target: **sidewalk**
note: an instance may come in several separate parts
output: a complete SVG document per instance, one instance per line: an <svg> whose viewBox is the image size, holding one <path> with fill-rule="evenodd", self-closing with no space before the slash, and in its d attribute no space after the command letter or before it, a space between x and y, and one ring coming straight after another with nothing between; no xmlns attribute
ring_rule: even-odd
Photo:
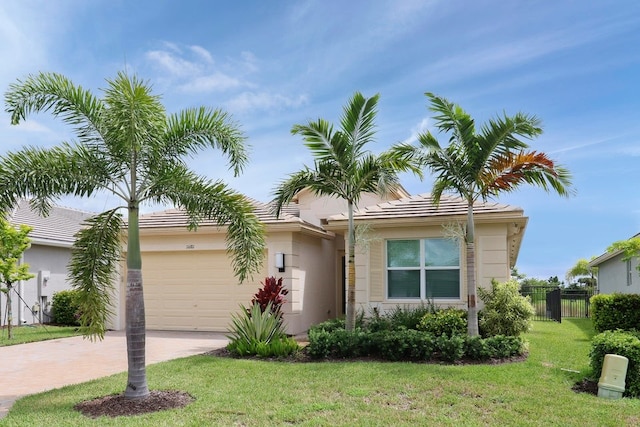
<svg viewBox="0 0 640 427"><path fill-rule="evenodd" d="M73 337L4 347L0 347L0 358L3 362L0 366L0 418L4 417L15 400L23 396L107 376L127 370L126 340L124 331L114 331L106 333L104 341L92 342L81 337ZM146 365L172 359L203 353L227 345L227 340L222 333L204 332L146 331Z"/></svg>

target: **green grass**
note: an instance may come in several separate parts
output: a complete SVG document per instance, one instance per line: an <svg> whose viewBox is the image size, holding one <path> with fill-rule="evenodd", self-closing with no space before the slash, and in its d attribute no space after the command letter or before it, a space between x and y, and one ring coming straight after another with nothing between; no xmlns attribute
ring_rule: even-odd
<svg viewBox="0 0 640 427"><path fill-rule="evenodd" d="M291 425L314 426L403 426L430 425L455 426L628 426L640 424L640 400L626 399L613 401L573 392L570 386L588 374L588 353L593 332L589 320L568 320L560 324L549 322L534 322L534 330L526 336L530 342L530 356L526 361L499 365L454 365L366 362L289 363L218 358L201 355L150 366L147 370L151 389L175 389L190 392L197 400L183 409L125 418L90 420L71 409L75 403L103 395L122 393L126 379L124 374L24 398L17 402L6 419L0 421L0 426L49 425L82 426L88 425L123 426L270 426Z"/></svg>
<svg viewBox="0 0 640 427"><path fill-rule="evenodd" d="M62 326L39 325L35 326L21 326L12 328L12 333L13 337L10 341L8 338L8 331L6 327L0 328L0 347L5 346L27 343L74 336L79 335L78 328L73 326Z"/></svg>

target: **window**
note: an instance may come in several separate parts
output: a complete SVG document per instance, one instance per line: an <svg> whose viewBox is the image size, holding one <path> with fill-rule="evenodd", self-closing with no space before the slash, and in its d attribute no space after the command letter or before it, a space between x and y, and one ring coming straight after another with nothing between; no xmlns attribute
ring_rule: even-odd
<svg viewBox="0 0 640 427"><path fill-rule="evenodd" d="M631 286L632 284L632 271L631 260L627 260L626 263L626 272L627 286Z"/></svg>
<svg viewBox="0 0 640 427"><path fill-rule="evenodd" d="M460 299L460 251L458 242L451 239L439 238L432 239L400 240L387 240L387 298L392 299Z"/></svg>

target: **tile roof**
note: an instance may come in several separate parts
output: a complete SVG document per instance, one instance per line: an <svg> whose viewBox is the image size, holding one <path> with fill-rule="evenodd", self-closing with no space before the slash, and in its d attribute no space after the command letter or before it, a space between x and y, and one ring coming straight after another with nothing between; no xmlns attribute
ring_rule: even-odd
<svg viewBox="0 0 640 427"><path fill-rule="evenodd" d="M362 208L354 212L354 219L365 220L402 219L449 216L463 216L467 214L467 202L459 197L443 194L441 198L439 206L436 207L430 194L426 193ZM522 208L493 202L475 202L474 207L474 214L514 214L521 217L523 213ZM346 212L328 217L328 222L348 220Z"/></svg>
<svg viewBox="0 0 640 427"><path fill-rule="evenodd" d="M75 240L74 236L82 227L83 221L95 214L88 212L82 211L75 209L58 206L53 206L47 217L42 217L35 211L31 210L28 200L21 200L13 211L8 219L12 225L26 224L34 228L29 235L33 242L35 243L70 246Z"/></svg>
<svg viewBox="0 0 640 427"><path fill-rule="evenodd" d="M140 228L155 228L178 227L185 227L188 222L188 217L183 209L172 209L140 215L139 222ZM266 224L287 223L298 223L303 222L297 216L298 212L296 207L285 207L279 218L275 217L271 210L271 205L248 198L254 208L254 212L260 221ZM206 220L201 222L200 226L219 226L215 221Z"/></svg>

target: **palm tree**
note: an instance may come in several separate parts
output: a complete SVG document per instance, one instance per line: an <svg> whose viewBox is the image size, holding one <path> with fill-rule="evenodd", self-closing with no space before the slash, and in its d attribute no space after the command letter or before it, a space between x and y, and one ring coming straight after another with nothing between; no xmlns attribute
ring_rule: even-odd
<svg viewBox="0 0 640 427"><path fill-rule="evenodd" d="M361 93L356 92L344 107L339 130L334 131L332 124L322 119L303 125L293 125L291 132L295 135L302 135L306 145L315 157L314 168L305 167L301 171L291 174L288 179L281 181L274 193L275 212L278 217L283 207L290 202L298 192L306 188L318 195L327 195L343 199L347 202L348 220L348 277L346 315L346 330L353 330L355 326L355 229L353 215L354 209L363 193L377 193L383 195L399 187L397 172L410 169L411 164L393 156L389 153L376 155L367 150L367 145L374 140L375 130L374 122L379 94L366 99ZM411 169L416 173L420 173L420 169Z"/></svg>
<svg viewBox="0 0 640 427"><path fill-rule="evenodd" d="M0 157L0 207L5 211L23 197L31 197L31 206L43 215L47 214L54 200L64 195L86 197L107 192L122 200L123 204L96 215L87 222L87 227L77 234L70 264L70 277L75 287L81 290L81 322L84 333L92 339L103 339L116 267L120 260L120 241L125 220L118 212L122 207L127 209L127 245L126 328L128 363L128 376L125 398L145 398L148 394L145 365L145 322L138 220L140 206L144 203L172 204L187 211L190 228L196 228L200 220L211 219L227 226L227 245L237 277L242 282L263 263L264 245L263 229L246 198L229 189L224 182L209 180L196 174L187 167L186 159L208 147L221 150L237 175L247 162L243 133L225 112L204 107L187 109L168 116L158 96L153 94L148 83L120 72L115 79L109 80L102 100L60 74L40 73L10 86L4 98L13 124L17 124L33 112L48 111L73 127L76 140L51 148L27 147Z"/></svg>
<svg viewBox="0 0 640 427"><path fill-rule="evenodd" d="M597 283L596 275L598 271L598 267L593 267L589 266L589 260L582 258L576 262L576 264L569 269L566 274L566 278L569 285L575 285L570 282L578 277L577 283L582 282L585 286L595 287ZM592 261L593 259L596 257L592 257Z"/></svg>
<svg viewBox="0 0 640 427"><path fill-rule="evenodd" d="M461 196L468 204L465 238L466 244L466 275L468 294L468 331L471 336L478 336L478 324L476 300L475 250L474 235L475 231L473 211L474 202L497 196L501 193L513 191L523 184L537 185L546 191L553 190L563 197L571 193L571 175L566 169L555 164L545 153L526 151L530 146L523 140L534 138L542 133L540 122L535 116L519 113L511 117L506 115L490 119L477 133L473 118L459 106L431 93L425 93L431 104L429 109L435 113L435 128L440 132L449 134L449 144L443 148L434 135L428 131L419 135L417 145L403 143L392 147L392 151L398 156L410 159L417 165L428 168L435 176L432 192L432 197L437 206L444 191L450 190Z"/></svg>

